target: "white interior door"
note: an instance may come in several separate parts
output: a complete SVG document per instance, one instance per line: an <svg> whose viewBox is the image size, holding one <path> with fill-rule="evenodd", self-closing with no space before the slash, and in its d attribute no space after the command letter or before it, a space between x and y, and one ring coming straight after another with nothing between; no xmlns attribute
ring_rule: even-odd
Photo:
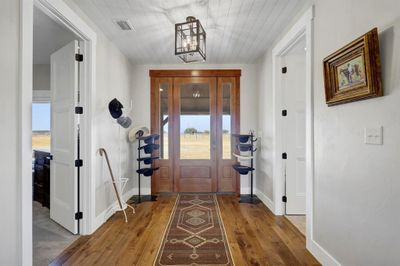
<svg viewBox="0 0 400 266"><path fill-rule="evenodd" d="M292 46L282 59L282 62L286 68L286 73L282 74L283 106L287 111L287 116L283 117L283 150L287 155L287 159L283 160L285 180L285 186L287 200L286 205L286 214L306 214L306 184L305 147L305 121L305 100L306 78L306 63L305 38L303 37Z"/></svg>
<svg viewBox="0 0 400 266"><path fill-rule="evenodd" d="M75 110L78 85L78 63L75 59L75 54L78 53L78 41L73 41L51 55L51 99L52 103L51 108L51 153L53 157L51 164L50 193L50 218L58 223L74 234L78 234L78 221L74 218L77 211L77 171L75 165L75 160L77 157L77 132L78 120L75 114Z"/></svg>

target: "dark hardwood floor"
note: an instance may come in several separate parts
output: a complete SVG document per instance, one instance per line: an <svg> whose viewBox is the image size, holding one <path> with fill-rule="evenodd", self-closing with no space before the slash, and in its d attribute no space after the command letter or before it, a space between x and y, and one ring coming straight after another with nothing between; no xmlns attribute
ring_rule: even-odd
<svg viewBox="0 0 400 266"><path fill-rule="evenodd" d="M175 195L161 195L156 202L150 202L142 203L137 206L135 216L131 212L128 217L129 222L125 223L121 211L112 217L91 236L82 236L54 260L51 265L138 265L142 266L152 265L156 255L176 199ZM236 266L249 265L320 265L316 259L305 249L305 238L285 217L273 215L262 203L257 205L239 204L236 196L224 195L219 195L218 200L228 239Z"/></svg>

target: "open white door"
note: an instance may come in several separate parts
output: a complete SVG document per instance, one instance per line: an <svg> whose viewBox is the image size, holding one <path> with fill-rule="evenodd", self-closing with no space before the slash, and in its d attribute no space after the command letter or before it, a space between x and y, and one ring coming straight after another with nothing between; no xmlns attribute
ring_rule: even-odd
<svg viewBox="0 0 400 266"><path fill-rule="evenodd" d="M51 164L50 193L50 218L58 223L74 234L78 234L78 220L75 219L75 214L78 210L78 196L77 169L75 166L75 161L77 157L77 137L78 119L75 113L75 107L77 103L78 77L78 63L74 57L78 52L78 41L73 41L51 55L51 153L53 157Z"/></svg>
<svg viewBox="0 0 400 266"><path fill-rule="evenodd" d="M283 160L286 194L286 214L306 214L306 177L305 156L306 138L305 131L306 127L305 114L306 72L306 64L305 37L302 37L296 44L289 49L283 58L283 63L286 70L282 75L283 106L287 111L286 117L283 117L283 150L286 154L287 158Z"/></svg>

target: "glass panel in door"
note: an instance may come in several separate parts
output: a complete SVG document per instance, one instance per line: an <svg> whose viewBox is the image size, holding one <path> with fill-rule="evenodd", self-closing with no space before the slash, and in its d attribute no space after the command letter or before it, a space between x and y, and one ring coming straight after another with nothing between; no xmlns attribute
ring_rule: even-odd
<svg viewBox="0 0 400 266"><path fill-rule="evenodd" d="M174 125L173 145L174 153L174 184L176 192L216 192L217 185L216 180L216 102L216 78L199 78L174 78Z"/></svg>
<svg viewBox="0 0 400 266"><path fill-rule="evenodd" d="M227 77L222 78L218 78L217 115L217 139L218 147L217 151L218 173L218 192L237 192L238 177L236 173L232 168L233 164L237 163L232 154L234 145L236 144L236 139L232 139L232 133L236 133L240 131L237 123L238 119L238 108L234 101L238 98L238 90L236 80L235 78Z"/></svg>
<svg viewBox="0 0 400 266"><path fill-rule="evenodd" d="M231 147L231 132L232 134L231 125L232 125L231 120L231 91L232 83L223 83L222 88L222 141L222 149L222 158L225 159L230 159L232 158Z"/></svg>
<svg viewBox="0 0 400 266"><path fill-rule="evenodd" d="M152 191L163 192L173 192L173 167L171 137L172 139L172 129L171 120L173 109L172 99L173 95L173 78L157 78L152 83L152 96L153 94L152 108L156 108L157 112L152 116L153 121L152 124L152 133L157 133L161 135L158 143L161 147L152 155L161 157L153 163L152 167L159 167L159 171L155 171L151 180Z"/></svg>
<svg viewBox="0 0 400 266"><path fill-rule="evenodd" d="M186 83L188 84L181 84L180 91L180 159L204 159L209 160L211 157L211 145L210 132L211 128L210 101L210 89L208 84L204 83Z"/></svg>
<svg viewBox="0 0 400 266"><path fill-rule="evenodd" d="M168 131L169 123L169 96L168 98L169 92L169 84L167 83L160 83L159 86L159 91L160 111L159 115L160 123L160 154L159 152L160 159L165 159L166 161L169 157L169 153L168 155L169 150L168 146L169 142L168 143L169 129Z"/></svg>

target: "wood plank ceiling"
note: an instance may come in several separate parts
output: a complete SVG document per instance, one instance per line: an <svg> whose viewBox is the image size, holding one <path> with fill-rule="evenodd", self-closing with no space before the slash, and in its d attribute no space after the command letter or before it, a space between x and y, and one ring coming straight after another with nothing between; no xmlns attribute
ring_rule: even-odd
<svg viewBox="0 0 400 266"><path fill-rule="evenodd" d="M133 64L168 64L181 63L180 59L176 58L174 54L174 24L178 22L184 22L187 16L191 15L199 18L207 34L207 63L254 63L264 53L290 21L302 8L309 0L148 0L144 1L134 0L73 0L122 52L129 57ZM123 31L114 23L115 19L129 19L136 31Z"/></svg>

